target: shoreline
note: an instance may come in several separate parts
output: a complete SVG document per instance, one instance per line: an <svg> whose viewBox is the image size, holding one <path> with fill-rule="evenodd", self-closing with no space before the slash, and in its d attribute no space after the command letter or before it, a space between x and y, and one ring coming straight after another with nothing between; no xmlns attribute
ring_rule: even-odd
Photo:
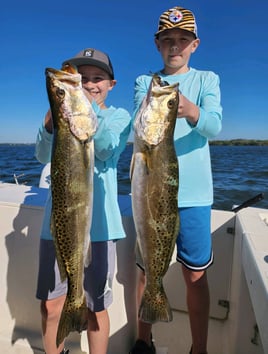
<svg viewBox="0 0 268 354"><path fill-rule="evenodd" d="M232 139L228 140L213 140L209 141L209 145L226 146L268 146L268 140L247 139L246 139Z"/></svg>
<svg viewBox="0 0 268 354"><path fill-rule="evenodd" d="M237 138L239 139L213 140L209 140L209 145L218 146L268 146L268 140L248 139L241 139ZM8 142L4 143L0 143L0 146L8 145L11 146L16 146L20 145L25 146L31 146L36 144L34 143L11 143ZM127 143L128 145L133 144L133 141L128 141Z"/></svg>

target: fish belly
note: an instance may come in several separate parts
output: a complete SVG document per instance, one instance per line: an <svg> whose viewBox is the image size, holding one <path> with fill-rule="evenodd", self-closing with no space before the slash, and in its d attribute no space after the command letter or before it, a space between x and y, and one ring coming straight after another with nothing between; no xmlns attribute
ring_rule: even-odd
<svg viewBox="0 0 268 354"><path fill-rule="evenodd" d="M80 332L87 327L87 320L88 312L83 288L84 270L85 263L90 263L90 240L89 231L91 215L93 186L92 177L92 164L94 163L93 146L93 142L83 144L69 133L64 136L60 134L55 136L56 143L51 164L52 211L51 224L52 233L54 240L56 251L56 255L62 280L67 279L68 285L68 290L58 329L57 340L58 346L71 331L76 331Z"/></svg>
<svg viewBox="0 0 268 354"><path fill-rule="evenodd" d="M132 173L132 198L133 214L137 235L137 239L142 258L146 276L146 284L139 311L139 316L142 321L150 323L154 323L160 321L172 321L172 313L170 307L163 285L163 278L168 269L174 249L179 227L178 204L177 196L178 190L178 164L176 155L172 143L170 148L163 143L158 146L151 149L138 149L134 152L132 164L134 167Z"/></svg>

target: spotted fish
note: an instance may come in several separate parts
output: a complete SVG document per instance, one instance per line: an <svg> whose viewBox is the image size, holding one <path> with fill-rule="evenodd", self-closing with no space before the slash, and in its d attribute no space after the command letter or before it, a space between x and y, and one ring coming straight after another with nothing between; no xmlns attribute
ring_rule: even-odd
<svg viewBox="0 0 268 354"><path fill-rule="evenodd" d="M172 320L172 313L163 285L163 278L168 269L174 249L179 227L178 202L178 162L174 146L174 132L179 101L178 84L169 85L161 80L157 75L153 75L150 87L146 96L143 101L134 121L134 145L130 171L133 215L137 235L137 239L143 261L146 277L146 284L139 311L139 316L142 321L149 323Z"/></svg>
<svg viewBox="0 0 268 354"><path fill-rule="evenodd" d="M68 290L57 331L57 346L68 336L71 331L80 332L87 327L88 310L86 304L83 286L84 267L90 263L91 252L89 231L91 226L94 166L94 152L93 137L97 128L97 119L90 103L84 94L81 83L81 76L73 66L67 65L60 70L49 68L45 69L47 91L53 119L53 146L51 162L51 189L52 197L51 232L53 236L56 252L56 256L62 280L68 279Z"/></svg>

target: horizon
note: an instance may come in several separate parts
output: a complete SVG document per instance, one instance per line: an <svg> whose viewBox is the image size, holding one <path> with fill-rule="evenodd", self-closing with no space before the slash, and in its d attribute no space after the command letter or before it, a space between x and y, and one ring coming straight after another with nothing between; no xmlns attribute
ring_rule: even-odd
<svg viewBox="0 0 268 354"><path fill-rule="evenodd" d="M233 142L237 141L252 142L258 142L267 143L268 146L268 139L250 139L238 138L234 138L232 139L216 139L208 140L209 143L218 142ZM35 145L35 142L28 142L30 143L24 142L0 142L0 145ZM129 140L128 139L127 144L133 144L133 141Z"/></svg>

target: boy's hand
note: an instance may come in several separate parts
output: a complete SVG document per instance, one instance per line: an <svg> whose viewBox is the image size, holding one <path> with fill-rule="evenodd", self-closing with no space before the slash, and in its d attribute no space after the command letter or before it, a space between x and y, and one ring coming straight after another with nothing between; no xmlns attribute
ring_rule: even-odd
<svg viewBox="0 0 268 354"><path fill-rule="evenodd" d="M191 125L196 125L198 121L200 112L199 109L200 108L186 98L185 96L180 93L179 94L179 100L178 113L177 117L180 118L186 118Z"/></svg>
<svg viewBox="0 0 268 354"><path fill-rule="evenodd" d="M46 129L48 133L52 134L53 130L53 124L51 110L49 109L45 116L44 124L45 128Z"/></svg>

